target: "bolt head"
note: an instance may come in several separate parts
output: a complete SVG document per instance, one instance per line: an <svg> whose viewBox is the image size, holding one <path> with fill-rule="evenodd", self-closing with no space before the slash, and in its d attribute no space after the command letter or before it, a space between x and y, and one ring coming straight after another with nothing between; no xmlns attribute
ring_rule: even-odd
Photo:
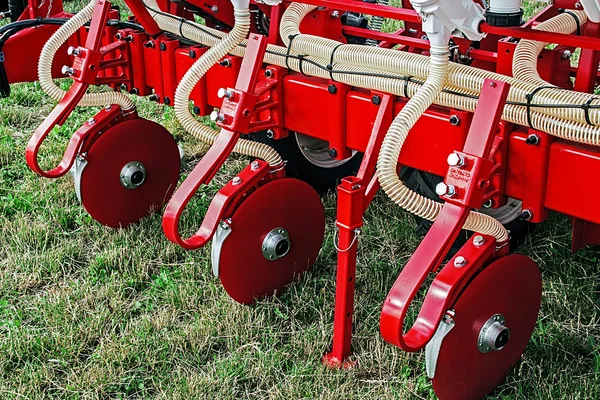
<svg viewBox="0 0 600 400"><path fill-rule="evenodd" d="M475 235L473 238L473 242L476 247L478 247L482 246L485 242L485 240L483 236L481 235Z"/></svg>
<svg viewBox="0 0 600 400"><path fill-rule="evenodd" d="M94 125L96 122L97 121L93 118L91 118L87 121L89 125Z"/></svg>
<svg viewBox="0 0 600 400"><path fill-rule="evenodd" d="M336 18L338 18L340 15L339 11L335 10L333 12L332 10L331 17Z"/></svg>
<svg viewBox="0 0 600 400"><path fill-rule="evenodd" d="M451 115L453 116L450 116L449 121L451 125L455 126L459 125L461 121L459 116L455 115Z"/></svg>
<svg viewBox="0 0 600 400"><path fill-rule="evenodd" d="M457 267L463 267L467 264L467 260L462 256L457 256L454 260L454 266Z"/></svg>
<svg viewBox="0 0 600 400"><path fill-rule="evenodd" d="M561 54L562 59L570 59L572 55L572 52L569 50L565 50L564 52L563 50L562 56Z"/></svg>
<svg viewBox="0 0 600 400"><path fill-rule="evenodd" d="M74 75L75 71L73 68L66 65L65 65L61 68L61 72L63 75L67 75L70 76Z"/></svg>
<svg viewBox="0 0 600 400"><path fill-rule="evenodd" d="M446 194L448 191L448 186L443 182L439 182L441 183L437 184L435 189L436 193L438 196L442 196Z"/></svg>
<svg viewBox="0 0 600 400"><path fill-rule="evenodd" d="M454 167L461 167L465 165L465 161L463 157L462 156L458 154L453 152L447 158L447 162L449 166Z"/></svg>
<svg viewBox="0 0 600 400"><path fill-rule="evenodd" d="M234 185L240 185L242 183L242 179L239 177L237 176L233 178L232 183Z"/></svg>
<svg viewBox="0 0 600 400"><path fill-rule="evenodd" d="M260 165L258 161L253 161L251 164L251 170L254 171L258 170L260 166Z"/></svg>
<svg viewBox="0 0 600 400"><path fill-rule="evenodd" d="M211 8L211 11L214 13L218 13L219 9L219 7L215 5L214 4Z"/></svg>

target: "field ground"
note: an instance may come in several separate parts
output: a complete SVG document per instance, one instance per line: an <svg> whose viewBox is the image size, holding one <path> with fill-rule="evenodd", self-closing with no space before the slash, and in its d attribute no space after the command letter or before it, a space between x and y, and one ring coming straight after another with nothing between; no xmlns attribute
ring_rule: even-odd
<svg viewBox="0 0 600 400"><path fill-rule="evenodd" d="M209 250L187 252L167 241L162 234L160 214L153 215L132 228L114 231L97 225L78 204L70 176L53 181L35 176L25 165L24 148L31 134L54 105L36 84L15 84L11 98L0 100L0 311L0 399L43 398L241 398L408 399L435 398L424 372L424 353L406 354L381 341L378 330L379 311L389 288L418 243L412 218L379 194L368 213L358 261L355 351L358 366L350 371L326 370L319 361L330 345L333 315L335 256L333 245L335 197L326 197L327 228L325 242L314 269L277 298L268 299L250 307L237 305L230 299L210 272ZM565 216L554 215L540 226L518 251L535 259L543 272L543 303L534 335L521 361L491 398L508 399L600 399L600 251L589 248L571 256L569 223ZM169 108L138 100L141 116L165 124L186 151L184 171L189 171L206 149L182 132ZM196 197L184 223L190 229L197 224L214 191L249 160L234 157L211 186ZM44 152L45 164L55 161L70 133L97 111L80 108L52 138Z"/></svg>

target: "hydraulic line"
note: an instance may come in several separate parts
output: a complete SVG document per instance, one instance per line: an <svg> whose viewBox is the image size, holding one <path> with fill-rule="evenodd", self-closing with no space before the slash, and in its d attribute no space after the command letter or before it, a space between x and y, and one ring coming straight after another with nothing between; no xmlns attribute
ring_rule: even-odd
<svg viewBox="0 0 600 400"><path fill-rule="evenodd" d="M66 92L57 86L52 79L52 67L55 54L68 39L91 19L96 2L92 0L89 4L62 25L50 38L45 44L41 52L38 65L38 74L40 83L44 91L52 98L58 102L62 100ZM83 106L104 106L112 104L118 105L124 110L130 110L134 108L133 102L124 94L117 92L105 92L101 93L86 93L78 105Z"/></svg>
<svg viewBox="0 0 600 400"><path fill-rule="evenodd" d="M194 87L211 67L230 51L240 44L249 32L250 22L249 0L241 1L233 1L235 22L233 29L216 44L200 57L186 73L176 89L174 105L175 115L183 128L205 143L212 144L216 139L218 132L206 126L197 120L190 111L189 107L190 95ZM282 160L277 151L265 144L243 139L239 139L233 151L246 155L263 159L272 166L278 166L282 164Z"/></svg>
<svg viewBox="0 0 600 400"><path fill-rule="evenodd" d="M514 53L513 64L513 77L522 81L541 86L547 86L551 84L540 78L537 68L538 57L542 51L549 43L523 39L517 45ZM548 20L541 23L532 29L541 31L567 34L571 34L577 31L579 27L587 21L587 14L582 11L571 11L570 14L562 13Z"/></svg>

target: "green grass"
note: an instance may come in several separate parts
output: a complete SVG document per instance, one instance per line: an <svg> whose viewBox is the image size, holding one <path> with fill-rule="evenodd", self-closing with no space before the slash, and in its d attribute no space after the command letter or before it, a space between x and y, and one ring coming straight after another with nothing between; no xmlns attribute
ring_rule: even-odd
<svg viewBox="0 0 600 400"><path fill-rule="evenodd" d="M333 245L335 197L324 198L328 223L324 245L314 269L279 297L264 300L251 307L238 305L229 298L211 273L208 248L189 253L164 239L159 213L126 230L113 230L97 225L77 202L70 176L51 181L34 175L25 165L24 150L29 137L54 106L36 84L18 84L9 99L0 100L0 340L0 399L45 398L89 399L138 398L191 399L278 398L306 398L429 399L435 397L424 372L424 353L408 354L383 342L378 331L379 312L387 292L420 240L413 233L412 218L379 194L367 213L358 264L354 351L357 367L347 371L325 369L319 361L331 342L336 257ZM600 251L589 248L571 256L569 223L565 216L551 215L519 250L535 260L543 272L544 290L542 307L534 335L521 361L491 398L512 399L600 399ZM140 115L166 125L186 151L184 170L189 171L206 148L182 133L169 108L139 100ZM56 161L70 133L96 112L80 108L52 138L42 155L45 166ZM215 182L193 205L185 220L188 229L198 224L212 193L248 160L235 156Z"/></svg>

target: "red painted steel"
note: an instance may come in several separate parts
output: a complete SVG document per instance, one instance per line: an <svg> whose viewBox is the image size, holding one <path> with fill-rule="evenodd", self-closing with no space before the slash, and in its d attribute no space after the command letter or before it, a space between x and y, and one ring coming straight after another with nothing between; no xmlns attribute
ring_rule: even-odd
<svg viewBox="0 0 600 400"><path fill-rule="evenodd" d="M45 171L38 165L38 152L42 144L48 135L56 125L62 125L84 95L90 84L81 80L76 80L64 97L47 117L29 140L26 151L26 159L29 166L33 171L45 177L54 178L61 176L68 171L67 166L72 165L77 150L81 142L85 137L83 133L78 131L70 143L60 165L49 171ZM86 47L81 49L87 52L97 52L101 43L102 30L107 21L111 3L104 0L98 0L92 19L90 27L90 33L87 38L86 43Z"/></svg>
<svg viewBox="0 0 600 400"><path fill-rule="evenodd" d="M529 340L535 325L541 301L542 289L541 276L536 264L528 257L521 255L510 255L494 261L474 278L452 306L454 326L444 338L438 356L433 385L436 393L440 400L462 399L480 399L495 389L504 379L508 371L520 358ZM479 333L485 322L496 314L502 314L510 331L510 337L505 347L500 350L481 353L477 347ZM450 264L444 269L462 270Z"/></svg>
<svg viewBox="0 0 600 400"><path fill-rule="evenodd" d="M438 274L427 295L414 325L405 334L404 329L405 318L411 303L430 272L435 272L447 254L458 235L472 208L480 208L483 203L476 204L470 201L473 195L478 189L470 184L461 192L454 197L442 196L446 202L431 228L395 282L383 305L380 322L381 333L385 340L407 351L417 351L423 348L433 336L441 319L468 280L494 253L496 244L494 239L484 236L485 244L478 247L469 242L459 251L455 258L464 252L468 252L467 264L461 268L454 268L454 259ZM464 148L464 154L470 156L466 163L473 162L475 158L484 159L489 157L503 107L506 101L509 87L506 83L484 80L481 97L488 101L479 103ZM490 171L478 170L468 176L469 180L476 183L490 179ZM450 167L446 181L457 173L454 167Z"/></svg>
<svg viewBox="0 0 600 400"><path fill-rule="evenodd" d="M221 167L232 151L241 134L239 131L231 131L227 129L222 129L209 150L179 188L167 205L163 217L163 229L168 239L187 249L197 249L203 246L212 238L223 215L226 204L225 199L221 204L210 207L199 230L187 239L182 238L179 232L179 221L184 210L191 199L200 187L209 183ZM239 79L235 89L245 93L253 92L257 82L258 74L262 61L267 42L264 36L252 35L246 49L246 56L243 61ZM263 176L258 176L255 185Z"/></svg>
<svg viewBox="0 0 600 400"><path fill-rule="evenodd" d="M352 365L348 360L351 352L352 324L357 251L359 230L363 224L363 215L373 197L367 195L368 184L377 180L375 173L376 160L387 129L384 128L391 122L392 99L390 95L382 94L379 109L366 151L363 157L357 177L349 177L342 179L342 183L338 187L337 216L336 225L339 232L339 237L337 246L338 252L333 342L332 350L323 357L324 364L334 367L343 367Z"/></svg>
<svg viewBox="0 0 600 400"><path fill-rule="evenodd" d="M325 215L319 196L309 184L296 179L285 178L272 181L261 186L242 201L239 207L231 217L229 224L231 232L224 241L221 248L219 263L219 276L224 288L233 299L242 304L249 304L260 298L278 293L296 277L310 268L316 259L322 244L325 227ZM275 260L268 260L262 253L263 241L269 232L278 228L284 228L289 236L289 252L284 256Z"/></svg>

